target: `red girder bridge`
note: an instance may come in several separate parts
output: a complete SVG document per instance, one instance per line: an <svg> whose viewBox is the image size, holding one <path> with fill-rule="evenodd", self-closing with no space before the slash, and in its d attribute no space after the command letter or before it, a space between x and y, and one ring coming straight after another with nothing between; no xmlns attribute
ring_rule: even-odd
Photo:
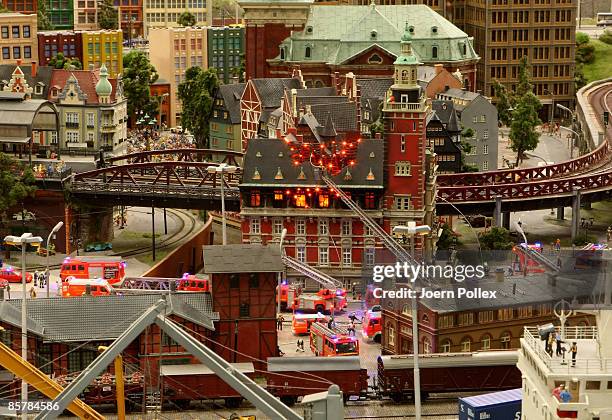
<svg viewBox="0 0 612 420"><path fill-rule="evenodd" d="M438 176L437 199L437 211L439 215L456 214L460 211L465 214L495 214L537 209L557 208L575 205L577 199L592 202L610 197L612 188L612 155L609 140L612 134L607 127L600 126L605 135L599 146L589 153L572 160L547 166ZM76 198L91 200L103 200L107 204L146 205L153 203L157 207L194 208L216 209L220 208L220 178L207 172L206 167L219 164L209 161L213 156L218 160L238 166L243 154L235 152L205 149L170 149L141 152L112 158L104 162L112 166L72 175L64 180L65 187ZM587 97L596 116L612 109L612 82L593 89ZM239 169L235 174L228 174L223 178L227 209L234 211L239 210L239 195L238 184L242 175ZM599 119L588 124L602 124Z"/></svg>

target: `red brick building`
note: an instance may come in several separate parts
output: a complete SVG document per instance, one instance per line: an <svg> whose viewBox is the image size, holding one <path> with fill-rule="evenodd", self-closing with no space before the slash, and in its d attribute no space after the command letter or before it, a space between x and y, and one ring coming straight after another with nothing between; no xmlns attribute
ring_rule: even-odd
<svg viewBox="0 0 612 420"><path fill-rule="evenodd" d="M158 79L154 84L150 85L150 95L156 97L160 97L160 106L159 111L157 117L158 125L168 125L170 116L172 115L172 111L170 96L170 83L163 79Z"/></svg>
<svg viewBox="0 0 612 420"><path fill-rule="evenodd" d="M300 0L296 1L286 0L243 0L238 2L243 9L246 26L246 74L248 79L274 77L267 68L266 60L276 57L279 52L278 47L292 32L302 30L306 21L309 8L314 0Z"/></svg>
<svg viewBox="0 0 612 420"><path fill-rule="evenodd" d="M119 27L123 30L124 38L126 40L132 39L143 36L143 0L115 0L114 3L119 9L119 13L120 23Z"/></svg>
<svg viewBox="0 0 612 420"><path fill-rule="evenodd" d="M3 0L2 3L3 7L4 7L10 11L23 13L30 14L36 14L38 9L38 4L37 0Z"/></svg>
<svg viewBox="0 0 612 420"><path fill-rule="evenodd" d="M38 59L41 66L48 65L50 60L60 52L67 58L78 58L81 63L83 62L83 52L82 33L73 31L46 31L44 32L38 32Z"/></svg>

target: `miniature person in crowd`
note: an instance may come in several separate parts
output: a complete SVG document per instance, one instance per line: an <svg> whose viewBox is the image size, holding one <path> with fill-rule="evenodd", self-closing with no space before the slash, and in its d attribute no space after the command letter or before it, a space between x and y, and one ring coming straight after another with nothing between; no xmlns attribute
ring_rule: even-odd
<svg viewBox="0 0 612 420"><path fill-rule="evenodd" d="M571 400L571 394L568 390L564 388L561 392L560 395L560 400L564 403L569 403Z"/></svg>
<svg viewBox="0 0 612 420"><path fill-rule="evenodd" d="M560 401L561 401L560 393L564 390L565 386L564 384L560 384L559 386L553 389L552 394L555 397Z"/></svg>
<svg viewBox="0 0 612 420"><path fill-rule="evenodd" d="M349 336L355 336L355 326L354 321L351 320L351 321L347 329L349 334Z"/></svg>
<svg viewBox="0 0 612 420"><path fill-rule="evenodd" d="M562 354L562 349L561 351L563 341L561 340L561 336L559 332L556 332L555 334L556 348L556 354L557 356L561 356Z"/></svg>
<svg viewBox="0 0 612 420"><path fill-rule="evenodd" d="M284 318L282 314L279 314L278 318L277 319L277 329L280 331L282 331L283 327Z"/></svg>

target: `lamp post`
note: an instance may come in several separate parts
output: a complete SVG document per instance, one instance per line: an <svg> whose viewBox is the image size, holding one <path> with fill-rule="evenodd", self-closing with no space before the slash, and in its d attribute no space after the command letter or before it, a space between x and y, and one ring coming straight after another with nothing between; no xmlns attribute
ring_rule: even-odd
<svg viewBox="0 0 612 420"><path fill-rule="evenodd" d="M418 313L416 293L415 287L413 289L413 296L411 300L412 306L411 314L412 318L413 354L414 364L413 374L414 388L415 416L416 420L421 420L420 376L419 363L418 357L419 353L418 340ZM427 235L431 233L431 227L427 225L416 226L415 222L409 222L408 226L397 225L393 228L393 232L408 235L411 239L410 244L411 254L414 258L415 240L415 235Z"/></svg>
<svg viewBox="0 0 612 420"><path fill-rule="evenodd" d="M30 233L24 233L19 237L9 235L4 238L4 243L11 245L21 245L22 253L22 289L23 297L22 295L21 332L21 337L22 359L27 362L27 310L26 273L26 251L28 244L36 245L40 245L43 241L42 237L34 236ZM24 420L28 419L27 412L28 390L28 385L26 381L22 379L21 390L22 416Z"/></svg>
<svg viewBox="0 0 612 420"><path fill-rule="evenodd" d="M221 194L221 198L222 226L222 244L227 245L226 228L225 201L224 196L224 182L223 173L232 173L236 172L237 168L236 166L228 165L226 163L222 163L217 166L209 166L207 169L208 173L214 174L221 173L220 188Z"/></svg>
<svg viewBox="0 0 612 420"><path fill-rule="evenodd" d="M46 282L46 297L49 298L50 296L50 278L49 263L50 243L52 236L58 232L62 227L64 223L61 221L54 226L49 235L47 239L46 245L47 249L46 262L46 270L45 274Z"/></svg>
<svg viewBox="0 0 612 420"><path fill-rule="evenodd" d="M581 136L575 131L567 127L562 126L559 128L567 130L573 133L576 138L580 139ZM574 141L572 140L569 145L570 151L570 158L573 158L573 155Z"/></svg>
<svg viewBox="0 0 612 420"><path fill-rule="evenodd" d="M281 279L282 275L279 271L277 281L277 314L280 314L281 310L281 298L282 294L281 289ZM281 259L284 252L283 245L284 239L287 233L287 229L283 228L282 232L280 237L279 246L281 257Z"/></svg>

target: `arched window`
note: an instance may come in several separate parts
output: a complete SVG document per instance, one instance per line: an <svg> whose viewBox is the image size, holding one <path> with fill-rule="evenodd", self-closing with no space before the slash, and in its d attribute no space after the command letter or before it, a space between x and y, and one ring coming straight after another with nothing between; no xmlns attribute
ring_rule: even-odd
<svg viewBox="0 0 612 420"><path fill-rule="evenodd" d="M452 343L450 339L447 339L443 341L440 351L443 353L450 353L451 351Z"/></svg>
<svg viewBox="0 0 612 420"><path fill-rule="evenodd" d="M430 339L427 337L423 337L423 353L427 354L432 352L431 342Z"/></svg>
<svg viewBox="0 0 612 420"><path fill-rule="evenodd" d="M378 54L374 53L368 59L368 63L371 64L379 64L383 62L383 59Z"/></svg>
<svg viewBox="0 0 612 420"><path fill-rule="evenodd" d="M402 81L407 81L408 77L408 72L407 70L403 70L401 75Z"/></svg>
<svg viewBox="0 0 612 420"><path fill-rule="evenodd" d="M281 60L285 60L285 49L283 46L280 50L280 58Z"/></svg>
<svg viewBox="0 0 612 420"><path fill-rule="evenodd" d="M438 56L438 48L437 46L433 46L432 49L432 58L437 58Z"/></svg>
<svg viewBox="0 0 612 420"><path fill-rule="evenodd" d="M486 351L486 350L490 350L491 346L491 336L488 334L486 334L481 337L481 350Z"/></svg>
<svg viewBox="0 0 612 420"><path fill-rule="evenodd" d="M461 351L464 352L470 352L471 350L471 338L468 336L467 336L463 338L461 342Z"/></svg>
<svg viewBox="0 0 612 420"><path fill-rule="evenodd" d="M507 332L502 333L500 337L500 348L503 349L509 349L511 345L511 336L510 332L506 331Z"/></svg>
<svg viewBox="0 0 612 420"><path fill-rule="evenodd" d="M311 58L312 48L311 46L306 46L305 51L305 58Z"/></svg>
<svg viewBox="0 0 612 420"><path fill-rule="evenodd" d="M467 53L467 44L464 43L463 46L463 55L466 55Z"/></svg>

